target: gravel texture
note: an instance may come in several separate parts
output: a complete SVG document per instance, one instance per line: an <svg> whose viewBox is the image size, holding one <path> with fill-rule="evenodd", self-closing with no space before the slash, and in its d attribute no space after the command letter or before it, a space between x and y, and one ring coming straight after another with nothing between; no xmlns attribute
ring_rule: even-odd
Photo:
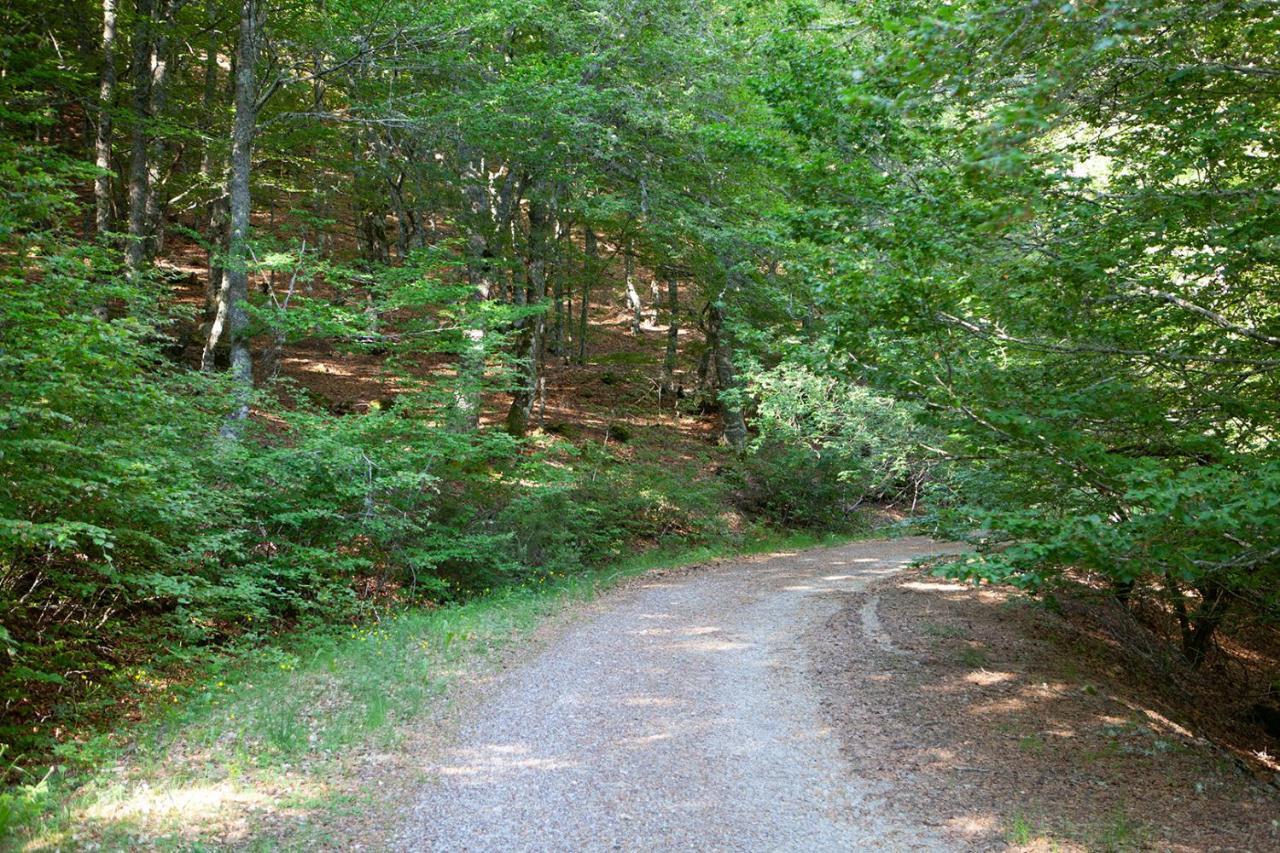
<svg viewBox="0 0 1280 853"><path fill-rule="evenodd" d="M804 638L837 612L840 593L853 592L942 546L919 538L871 542L726 564L694 573L646 579L606 599L593 617L570 628L539 657L505 676L454 745L426 768L434 781L423 790L395 845L404 850L950 850L944 837L881 806L885 785L854 776L842 760L837 740L823 722Z"/></svg>

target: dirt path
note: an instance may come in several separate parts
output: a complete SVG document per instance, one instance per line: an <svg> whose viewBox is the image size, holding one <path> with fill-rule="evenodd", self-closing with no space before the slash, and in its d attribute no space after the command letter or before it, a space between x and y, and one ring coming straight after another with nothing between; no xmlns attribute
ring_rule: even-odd
<svg viewBox="0 0 1280 853"><path fill-rule="evenodd" d="M839 609L838 593L852 592L941 546L920 538L862 543L758 561L738 562L678 577L654 579L608 599L595 617L570 629L538 658L507 676L452 748L427 770L436 781L424 789L396 845L410 850L870 850L950 849L945 839L880 807L885 788L854 776L840 757L838 741L824 724L803 638Z"/></svg>

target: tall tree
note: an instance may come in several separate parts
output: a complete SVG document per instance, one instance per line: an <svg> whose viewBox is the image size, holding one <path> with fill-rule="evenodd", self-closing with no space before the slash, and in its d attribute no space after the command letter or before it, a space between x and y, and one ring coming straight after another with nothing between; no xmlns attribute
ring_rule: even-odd
<svg viewBox="0 0 1280 853"><path fill-rule="evenodd" d="M252 211L251 181L253 164L253 144L259 106L256 73L259 53L260 9L257 0L241 0L236 55L234 107L228 188L230 235L217 313L206 347L206 357L216 345L224 323L229 344L231 373L238 390L236 406L225 433L235 435L238 429L233 423L247 417L253 382L253 370L249 336L248 293L250 216Z"/></svg>
<svg viewBox="0 0 1280 853"><path fill-rule="evenodd" d="M101 63L97 123L95 138L95 165L98 171L94 180L95 212L95 229L100 236L108 233L112 229L113 198L111 172L112 160L112 139L117 79L116 58L117 14L117 0L102 0Z"/></svg>
<svg viewBox="0 0 1280 853"><path fill-rule="evenodd" d="M150 142L152 109L154 14L154 0L135 0L131 51L132 121L129 166L127 179L128 218L126 252L127 267L134 277L141 272L146 257L148 236L147 225L147 204L150 172L148 161Z"/></svg>

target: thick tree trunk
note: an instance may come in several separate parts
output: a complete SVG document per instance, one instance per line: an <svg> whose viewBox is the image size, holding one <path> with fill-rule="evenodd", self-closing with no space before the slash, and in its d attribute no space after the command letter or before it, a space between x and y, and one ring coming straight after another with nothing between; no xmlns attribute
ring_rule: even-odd
<svg viewBox="0 0 1280 853"><path fill-rule="evenodd" d="M98 120L95 138L95 164L99 171L94 180L95 210L95 224L96 232L100 238L111 230L112 214L111 146L113 125L113 113L117 79L115 52L117 19L117 0L103 0L103 22L101 46L102 63L98 103Z"/></svg>
<svg viewBox="0 0 1280 853"><path fill-rule="evenodd" d="M711 360L715 370L717 384L720 394L724 441L738 451L745 446L747 432L741 405L731 396L737 387L737 378L732 359L732 345L731 336L724 327L724 314L721 306L713 302L708 309L709 342L712 346Z"/></svg>
<svg viewBox="0 0 1280 853"><path fill-rule="evenodd" d="M131 76L133 89L132 98L133 122L128 180L128 240L125 254L126 266L130 274L135 276L141 271L146 257L147 229L147 202L149 182L148 156L151 112L153 13L153 0L135 0L136 28L133 35Z"/></svg>
<svg viewBox="0 0 1280 853"><path fill-rule="evenodd" d="M257 114L256 70L258 46L258 10L256 0L242 0L236 63L233 130L228 189L230 224L230 237L216 324L225 321L231 356L231 370L237 390L236 405L224 434L238 435L237 423L247 417L253 381L252 362L248 332L249 320L246 308L248 296L248 247L251 207L252 148Z"/></svg>
<svg viewBox="0 0 1280 853"><path fill-rule="evenodd" d="M545 323L545 314L540 312L523 319L517 340L518 354L521 360L520 372L506 421L507 432L515 436L523 436L527 432L529 420L541 385L542 364ZM541 305L547 295L546 266L551 224L554 217L545 204L534 195L529 207L528 289L523 300L528 305Z"/></svg>

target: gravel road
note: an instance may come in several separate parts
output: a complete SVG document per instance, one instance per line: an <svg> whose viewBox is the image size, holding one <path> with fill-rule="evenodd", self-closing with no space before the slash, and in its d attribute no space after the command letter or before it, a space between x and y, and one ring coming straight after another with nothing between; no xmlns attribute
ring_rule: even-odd
<svg viewBox="0 0 1280 853"><path fill-rule="evenodd" d="M505 676L451 748L427 768L431 776L397 841L398 850L576 850L946 850L949 843L879 807L883 789L852 774L840 757L837 741L822 723L804 639L838 607L831 593L853 591L918 557L944 548L919 538L867 542L650 578L609 596L536 658Z"/></svg>

